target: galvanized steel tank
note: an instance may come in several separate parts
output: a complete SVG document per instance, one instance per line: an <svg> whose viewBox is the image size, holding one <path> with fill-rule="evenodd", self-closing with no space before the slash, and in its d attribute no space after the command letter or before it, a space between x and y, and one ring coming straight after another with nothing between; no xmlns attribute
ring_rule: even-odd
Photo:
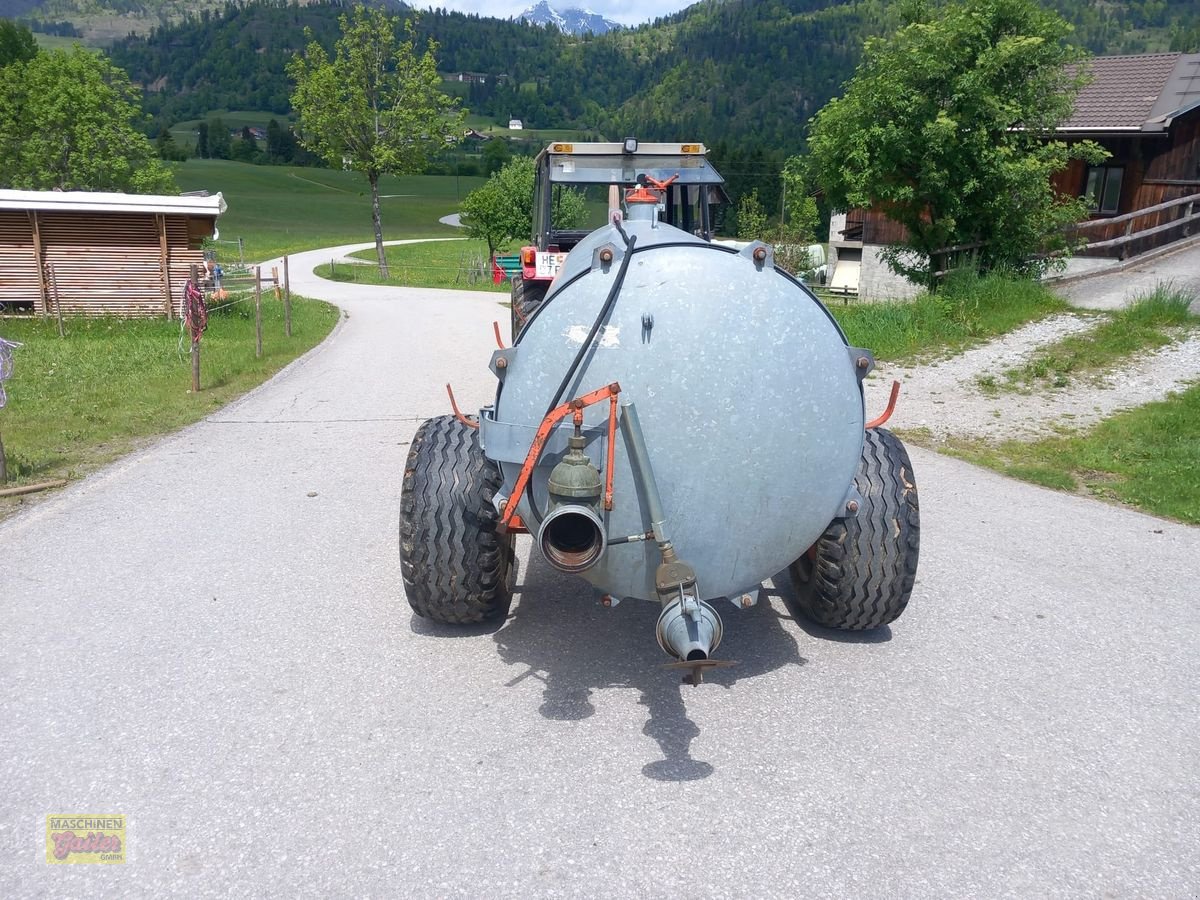
<svg viewBox="0 0 1200 900"><path fill-rule="evenodd" d="M618 381L621 403L635 402L674 547L694 567L701 599L736 598L779 573L808 549L851 498L865 434L861 380L871 365L869 354L850 348L839 326L819 301L796 281L773 267L770 249L758 243L739 251L706 242L654 219L650 213L624 224L626 235L637 238L623 286L608 317L563 395L563 401ZM612 224L591 234L572 250L545 301L522 330L513 348L496 353L492 368L501 380L494 407L483 411L480 434L485 454L499 464L505 485L499 500L511 495L534 436L560 383L601 311L627 251L623 237ZM655 571L663 558L653 540L611 544L596 564L580 574L600 591L616 598L656 600ZM624 429L617 430L613 510L603 513L608 537L645 534L651 525L641 483L634 477ZM557 426L520 501L519 514L534 534L547 506L547 478L566 452L570 420ZM585 452L599 469L606 464L608 407L601 403L584 411Z"/></svg>

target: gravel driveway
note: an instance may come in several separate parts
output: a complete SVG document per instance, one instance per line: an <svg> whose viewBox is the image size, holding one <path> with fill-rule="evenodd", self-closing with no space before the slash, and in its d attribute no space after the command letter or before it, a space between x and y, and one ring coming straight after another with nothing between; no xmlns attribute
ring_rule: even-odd
<svg viewBox="0 0 1200 900"><path fill-rule="evenodd" d="M497 631L438 629L412 617L402 596L395 540L400 476L408 441L421 418L446 411L446 380L468 408L490 398L491 321L508 317L494 295L342 286L305 277L304 257L291 259L295 291L338 301L349 315L327 342L237 403L0 524L0 896L800 897L1188 897L1200 893L1200 739L1198 732L1200 531L1077 497L1043 491L922 451L912 453L922 495L924 538L918 584L906 616L874 636L836 635L790 620L782 577L755 609L728 612L721 654L743 662L692 689L661 668L650 605L593 606L580 582L552 572L520 546L519 602ZM126 814L129 862L123 866L47 866L44 854L46 814Z"/></svg>

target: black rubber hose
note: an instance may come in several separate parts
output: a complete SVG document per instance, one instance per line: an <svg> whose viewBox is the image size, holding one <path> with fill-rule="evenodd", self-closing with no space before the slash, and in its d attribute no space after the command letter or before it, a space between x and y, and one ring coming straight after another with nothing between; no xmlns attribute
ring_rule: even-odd
<svg viewBox="0 0 1200 900"><path fill-rule="evenodd" d="M586 338L580 346L569 369L559 385L544 415L543 420L558 406L563 395L602 326L608 318L620 292L633 255L637 237L628 237L617 221L613 222L626 244L626 250L611 288ZM529 487L529 502L536 522L540 524L543 518L537 503L531 481Z"/></svg>
<svg viewBox="0 0 1200 900"><path fill-rule="evenodd" d="M582 360L590 348L598 332L609 316L622 287L634 250L637 235L627 239L626 251L609 293L586 338L580 346L569 369L557 389L543 417L547 416L558 406L567 387L577 371Z"/></svg>

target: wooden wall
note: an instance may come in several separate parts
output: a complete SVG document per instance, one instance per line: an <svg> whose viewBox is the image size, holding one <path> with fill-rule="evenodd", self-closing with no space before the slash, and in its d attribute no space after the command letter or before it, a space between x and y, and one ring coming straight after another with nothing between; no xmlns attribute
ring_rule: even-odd
<svg viewBox="0 0 1200 900"><path fill-rule="evenodd" d="M192 265L204 264L200 242L212 229L212 220L182 215L161 216L147 213L54 212L40 211L33 213L0 211L0 302L31 304L39 315L54 311L56 300L65 315L167 316L180 314L183 290ZM39 283L37 253L40 248L43 278Z"/></svg>
<svg viewBox="0 0 1200 900"><path fill-rule="evenodd" d="M32 308L40 302L41 294L36 256L34 250L31 220L25 211L0 210L0 303L5 309L20 308Z"/></svg>

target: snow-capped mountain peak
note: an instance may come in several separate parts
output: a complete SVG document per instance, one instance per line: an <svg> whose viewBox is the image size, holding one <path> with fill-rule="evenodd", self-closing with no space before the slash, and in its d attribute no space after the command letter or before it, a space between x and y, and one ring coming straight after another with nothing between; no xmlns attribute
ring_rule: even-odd
<svg viewBox="0 0 1200 900"><path fill-rule="evenodd" d="M552 24L565 33L576 35L587 33L602 34L613 29L621 27L620 23L608 19L589 9L573 8L561 11L554 9L547 0L540 0L535 5L525 10L515 18L542 26Z"/></svg>

